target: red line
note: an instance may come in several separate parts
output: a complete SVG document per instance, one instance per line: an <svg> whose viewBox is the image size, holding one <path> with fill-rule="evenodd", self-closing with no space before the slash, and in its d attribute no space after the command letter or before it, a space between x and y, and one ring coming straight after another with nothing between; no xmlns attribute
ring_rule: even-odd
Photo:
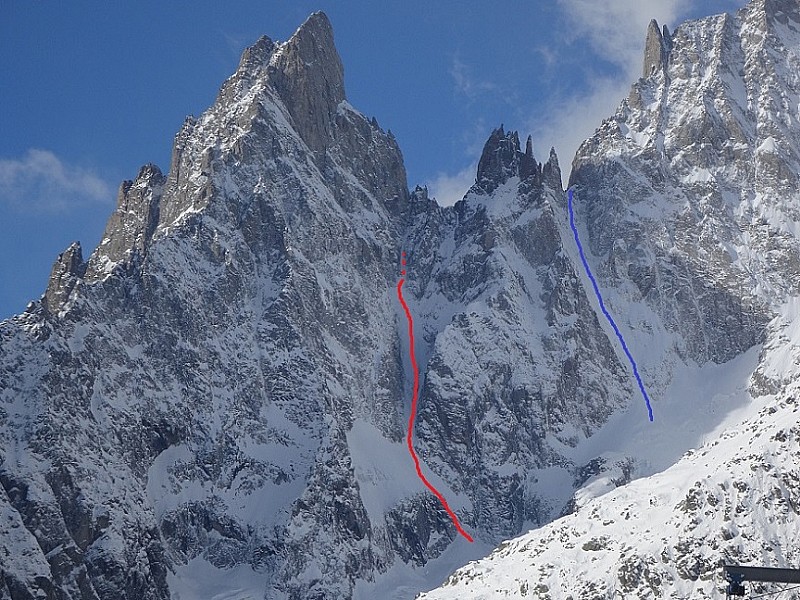
<svg viewBox="0 0 800 600"><path fill-rule="evenodd" d="M473 542L473 538L463 529L455 513L449 506L443 495L426 479L422 472L419 459L413 447L412 441L414 424L416 415L419 390L419 372L415 354L414 344L413 321L411 313L402 293L402 289L405 279L401 278L397 285L397 294L406 316L408 323L408 332L411 364L414 376L412 402L407 435L407 446L415 465L417 474L426 487L436 496L450 517L459 533L469 542Z"/></svg>

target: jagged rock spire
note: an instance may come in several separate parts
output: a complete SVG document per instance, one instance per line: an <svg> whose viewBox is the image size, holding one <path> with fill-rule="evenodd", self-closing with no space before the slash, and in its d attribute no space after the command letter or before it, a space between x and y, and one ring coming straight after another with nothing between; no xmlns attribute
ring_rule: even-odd
<svg viewBox="0 0 800 600"><path fill-rule="evenodd" d="M476 185L485 192L489 193L512 177L517 176L522 180L541 176L541 166L534 158L531 136L527 137L525 153L521 151L518 133L514 131L506 133L502 125L492 132L484 147L478 166Z"/></svg>
<svg viewBox="0 0 800 600"><path fill-rule="evenodd" d="M117 207L107 223L103 239L95 252L90 259L86 275L88 280L103 278L109 265L125 260L133 251L144 255L158 223L160 211L160 203L166 178L155 164L145 164L140 170L135 180L124 181L120 186L117 199Z"/></svg>
<svg viewBox="0 0 800 600"><path fill-rule="evenodd" d="M526 179L537 174L539 170L539 166L533 155L532 137L529 135L526 141L526 148L524 154L520 154L519 159L519 175L522 180Z"/></svg>
<svg viewBox="0 0 800 600"><path fill-rule="evenodd" d="M562 176L557 155L554 147L551 147L548 160L542 167L542 180L553 189L556 190L561 189L562 183Z"/></svg>
<svg viewBox="0 0 800 600"><path fill-rule="evenodd" d="M263 35L251 46L247 47L244 51L241 57L237 72L253 72L268 62L276 48L275 43L268 36Z"/></svg>
<svg viewBox="0 0 800 600"><path fill-rule="evenodd" d="M312 151L321 153L327 147L333 135L333 125L338 106L345 98L343 66L335 46L332 27L324 12L314 12L276 54L272 60L270 68L270 80L292 117L298 132Z"/></svg>
<svg viewBox="0 0 800 600"><path fill-rule="evenodd" d="M47 288L43 298L43 305L46 311L55 315L65 303L78 281L83 277L86 267L82 257L82 250L79 242L74 242L62 253L58 257L53 266Z"/></svg>
<svg viewBox="0 0 800 600"><path fill-rule="evenodd" d="M665 71L667 66L669 53L671 46L671 37L666 24L662 31L654 18L648 26L645 44L645 48L643 70L643 77L647 78L659 71Z"/></svg>

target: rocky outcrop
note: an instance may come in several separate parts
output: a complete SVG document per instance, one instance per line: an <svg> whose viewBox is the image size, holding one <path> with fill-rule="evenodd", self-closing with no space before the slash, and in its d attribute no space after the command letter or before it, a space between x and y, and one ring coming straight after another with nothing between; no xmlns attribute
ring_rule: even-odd
<svg viewBox="0 0 800 600"><path fill-rule="evenodd" d="M46 291L42 303L47 312L56 315L65 304L76 285L84 276L87 265L83 262L81 244L76 242L68 247L56 260L53 266Z"/></svg>
<svg viewBox="0 0 800 600"><path fill-rule="evenodd" d="M790 73L795 67L791 52L775 52L791 39L766 33L764 24L773 19L754 2L734 16L722 15L684 24L675 31L666 76L649 78L635 83L629 100L579 149L569 183L576 186L580 218L586 221L591 249L598 258L595 268L609 287L629 280L637 291L629 300L645 302L663 321L667 330L680 332L680 353L698 361L725 362L761 341L763 329L771 317L772 294L795 294L800 259L785 221L797 212L797 199L785 177L777 174L800 166L794 151L785 152L772 167L757 168L762 160L772 161L772 149L797 134L774 126L782 109L765 99L774 95L782 97L796 93L797 85ZM781 255L780 267L768 265L761 257L771 252ZM773 218L754 217L768 205ZM704 57L703 69L694 68L700 54ZM753 34L764 30L764 37Z"/></svg>
<svg viewBox="0 0 800 600"><path fill-rule="evenodd" d="M281 47L270 64L270 80L292 117L296 129L311 151L323 157L326 149L334 138L334 122L340 103L345 100L344 71L334 44L332 27L326 15L317 11L309 17L286 44Z"/></svg>
<svg viewBox="0 0 800 600"><path fill-rule="evenodd" d="M520 143L517 131L506 134L502 125L498 129L494 130L484 146L478 165L475 187L489 194L512 177L519 177L523 180L541 177L541 167L533 158L532 141L529 135L527 140L525 152L520 152Z"/></svg>
<svg viewBox="0 0 800 600"><path fill-rule="evenodd" d="M630 394L626 375L596 317L582 281L570 258L564 254L565 233L561 212L565 203L558 161L554 151L545 167L532 159L530 141L526 153L520 152L517 132L504 133L502 127L494 131L486 145L476 185L458 205L452 226L432 231L427 214L411 232L410 285L416 292L419 321L426 332L428 358L418 430L425 458L437 474L470 499L472 508L465 521L490 539L499 540L526 526L547 522L568 500L532 483L536 472L550 468L570 468L571 461L556 446L574 447L584 435L590 436ZM450 315L443 327L439 324L442 313ZM429 245L439 231L438 247ZM591 371L577 367L591 363Z"/></svg>
<svg viewBox="0 0 800 600"><path fill-rule="evenodd" d="M119 189L116 209L110 218L100 244L89 262L86 275L87 280L91 281L105 277L120 263L139 260L145 256L159 219L160 202L166 180L158 167L151 163L142 167L135 180L123 182Z"/></svg>
<svg viewBox="0 0 800 600"><path fill-rule="evenodd" d="M665 73L668 66L669 54L671 47L671 39L669 31L666 25L663 26L663 31L659 29L657 21L652 19L647 29L643 69L643 77L646 78L651 76L657 72Z"/></svg>

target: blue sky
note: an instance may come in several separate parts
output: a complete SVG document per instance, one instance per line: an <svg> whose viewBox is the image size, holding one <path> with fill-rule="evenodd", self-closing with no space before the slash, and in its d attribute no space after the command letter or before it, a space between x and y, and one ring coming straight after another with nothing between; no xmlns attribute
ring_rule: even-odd
<svg viewBox="0 0 800 600"><path fill-rule="evenodd" d="M132 2L29 0L4 0L0 8L0 320L23 310L27 302L42 295L54 258L73 241L80 240L87 257L98 243L121 181L135 177L141 164L152 162L167 169L173 137L188 113L198 115L211 104L223 80L234 71L242 50L263 34L284 41L313 10L324 10L331 19L344 66L348 99L354 106L394 132L404 154L410 185L427 184L442 203L453 203L470 185L483 142L498 124L534 136L534 149L540 161L554 145L566 172L579 142L589 136L604 117L610 116L640 71L645 28L651 17L674 28L681 20L738 9L745 0L494 0L389 0L378 2L304 0Z"/></svg>

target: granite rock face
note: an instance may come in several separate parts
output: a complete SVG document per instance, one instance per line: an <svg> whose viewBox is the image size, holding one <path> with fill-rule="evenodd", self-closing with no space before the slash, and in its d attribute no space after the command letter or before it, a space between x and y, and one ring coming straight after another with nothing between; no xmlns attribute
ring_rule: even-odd
<svg viewBox="0 0 800 600"><path fill-rule="evenodd" d="M259 596L348 598L357 579L368 579L395 559L393 526L399 519L370 523L359 496L346 436L357 419L388 444L402 436L399 396L403 393L392 298L386 294L393 281L399 225L408 197L402 158L394 140L345 103L340 63L325 15L315 14L283 45L263 38L245 52L238 70L223 86L216 103L198 119L188 119L176 137L171 170L165 178L153 165L144 167L135 181L123 183L103 240L84 266L77 245L58 259L45 297L25 314L2 325L1 402L3 511L13 517L0 577L14 598L43 594L63 598L185 598L198 574L234 568L258 581Z"/></svg>
<svg viewBox="0 0 800 600"><path fill-rule="evenodd" d="M410 236L410 260L415 271L409 287L415 292L427 359L419 433L425 459L439 476L471 500L469 524L499 540L522 528L547 522L566 500L537 482L542 469L559 468L568 472L576 465L559 447L572 448L588 437L632 396L628 376L599 322L572 257L563 250L567 235L564 194L560 187L560 173L554 153L546 165L532 163L527 179L520 176L528 154L521 154L516 132L500 138L497 129L487 143L484 157L491 156L494 180L479 168L478 182L455 208L455 215L432 226L431 214L423 212Z"/></svg>
<svg viewBox="0 0 800 600"><path fill-rule="evenodd" d="M796 172L800 164L795 146L796 125L789 99L798 93L795 27L800 9L796 3L752 3L735 17L726 14L684 24L672 36L666 69L634 84L629 98L578 151L570 179L580 200L578 210L587 225L590 247L600 259L596 268L609 286L632 282L630 301L647 303L671 331L680 331L679 352L695 360L725 362L763 339L762 332L771 315L767 305L796 293L800 257L790 224L797 216Z"/></svg>
<svg viewBox="0 0 800 600"><path fill-rule="evenodd" d="M102 279L116 264L124 262L134 263L144 257L159 219L159 210L161 197L166 179L157 166L149 164L142 167L136 179L122 183L118 192L117 207L109 220L98 250L92 257L87 267L86 280L91 281Z"/></svg>
<svg viewBox="0 0 800 600"><path fill-rule="evenodd" d="M519 138L517 132L506 133L502 125L501 127L493 131L485 145L478 166L476 184L483 192L490 193L506 182L510 177L518 177L522 180L537 176L541 178L541 168L533 157L532 146L532 139L528 136L525 153L521 152Z"/></svg>
<svg viewBox="0 0 800 600"><path fill-rule="evenodd" d="M332 28L326 14L319 12L313 14L290 41L282 47L270 63L269 70L270 80L293 119L295 128L311 151L324 154L325 149L332 140L335 117L340 103L345 100L343 67L334 46Z"/></svg>
<svg viewBox="0 0 800 600"><path fill-rule="evenodd" d="M52 313L57 313L66 302L75 286L84 276L86 269L82 256L82 249L80 243L76 242L69 246L57 259L53 266L46 291L42 300L43 308Z"/></svg>
<svg viewBox="0 0 800 600"><path fill-rule="evenodd" d="M656 20L651 20L647 30L645 45L645 51L642 77L647 78L659 71L664 73L667 68L671 46L671 36L666 24L661 31Z"/></svg>

